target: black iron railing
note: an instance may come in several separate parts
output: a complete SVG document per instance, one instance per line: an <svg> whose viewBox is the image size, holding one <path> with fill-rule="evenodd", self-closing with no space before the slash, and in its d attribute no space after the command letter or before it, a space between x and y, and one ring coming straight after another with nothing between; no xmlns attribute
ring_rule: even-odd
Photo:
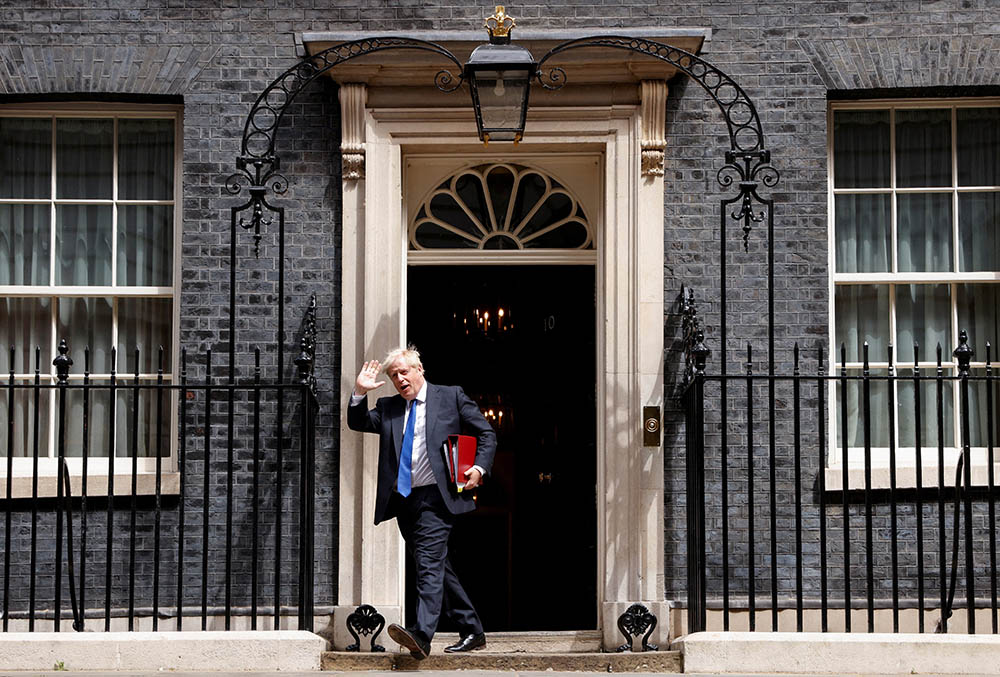
<svg viewBox="0 0 1000 677"><path fill-rule="evenodd" d="M920 365L916 345L912 364L895 368L891 346L886 357L888 368L871 369L866 344L860 369L849 369L842 346L839 365L827 369L822 346L805 372L797 344L789 371L760 369L749 344L741 374L710 374L703 333L699 330L686 341L691 373L685 388L688 507L688 630L713 629L859 631L882 629L948 632L953 607L964 608L963 632L998 632L995 453L995 434L1000 424L994 409L1000 386L986 343L986 361L972 368L973 354L964 331L949 363L937 349L936 367ZM906 463L900 458L904 448L896 432L907 421ZM912 629L900 615L907 609L917 610ZM778 621L781 610L794 611L794 621ZM976 452L977 482L973 483L972 452Z"/></svg>
<svg viewBox="0 0 1000 677"><path fill-rule="evenodd" d="M143 616L154 631L169 621L178 629L195 627L183 619L200 616L200 630L219 621L229 631L236 616L248 616L250 629L257 629L259 616L272 618L269 625L278 630L283 615L296 612L299 629L313 629L313 516L316 395L312 369L315 333L314 301L307 317L296 383L263 382L259 349L244 381L230 368L219 378L210 349L197 362L200 378L189 378L189 358L181 351L178 380L165 378L163 350L159 351L155 376L116 372L118 356L110 350L110 373L93 376L87 349L82 372L71 376L72 360L65 342L60 343L53 376L44 377L36 348L34 378L18 379L12 370L0 390L6 421L0 439L6 470L2 525L2 630L60 630L62 619L72 617L75 630L111 630L114 618L133 631ZM55 502L45 486L57 478ZM116 475L127 477L128 487L116 486ZM164 491L167 478L174 478L174 488ZM130 365L141 364L137 350Z"/></svg>

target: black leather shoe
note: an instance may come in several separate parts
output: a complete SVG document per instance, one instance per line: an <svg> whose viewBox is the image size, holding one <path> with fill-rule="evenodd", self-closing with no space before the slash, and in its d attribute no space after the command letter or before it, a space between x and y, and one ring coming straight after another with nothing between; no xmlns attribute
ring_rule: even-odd
<svg viewBox="0 0 1000 677"><path fill-rule="evenodd" d="M416 633L405 628L397 624L390 624L388 628L387 633L391 639L401 646L410 651L411 656L418 660L426 658L430 652L430 643L422 640Z"/></svg>
<svg viewBox="0 0 1000 677"><path fill-rule="evenodd" d="M460 638L459 642L445 648L443 652L450 653L454 653L470 651L481 648L486 647L486 640L484 632L476 634L470 634Z"/></svg>

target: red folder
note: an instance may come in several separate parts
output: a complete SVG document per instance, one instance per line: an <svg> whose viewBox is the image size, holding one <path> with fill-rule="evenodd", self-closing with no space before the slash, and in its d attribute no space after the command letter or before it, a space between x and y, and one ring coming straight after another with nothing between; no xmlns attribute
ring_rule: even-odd
<svg viewBox="0 0 1000 677"><path fill-rule="evenodd" d="M458 492L463 492L466 480L465 472L474 465L477 447L477 438L472 435L449 435L443 449L451 482L456 486Z"/></svg>

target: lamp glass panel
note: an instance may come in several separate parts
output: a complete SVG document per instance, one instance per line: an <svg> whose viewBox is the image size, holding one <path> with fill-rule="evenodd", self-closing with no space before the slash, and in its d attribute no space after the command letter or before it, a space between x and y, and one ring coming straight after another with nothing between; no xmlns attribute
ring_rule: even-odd
<svg viewBox="0 0 1000 677"><path fill-rule="evenodd" d="M504 71L488 70L475 73L483 129L490 131L491 139L501 140L494 130L509 130L513 133L520 132L525 100L528 94L529 82L525 71Z"/></svg>

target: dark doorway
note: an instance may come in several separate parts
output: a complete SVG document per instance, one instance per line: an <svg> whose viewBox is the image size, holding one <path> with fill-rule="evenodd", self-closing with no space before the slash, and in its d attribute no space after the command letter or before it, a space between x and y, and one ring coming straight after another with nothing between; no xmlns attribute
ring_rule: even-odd
<svg viewBox="0 0 1000 677"><path fill-rule="evenodd" d="M477 510L460 518L451 539L452 560L488 631L582 630L596 628L596 409L595 270L593 266L423 266L409 268L408 341L420 349L428 382L461 385L488 416L498 433L498 448L492 474L477 494ZM411 565L407 565L407 618L412 617L414 600ZM442 622L441 631L455 631Z"/></svg>

